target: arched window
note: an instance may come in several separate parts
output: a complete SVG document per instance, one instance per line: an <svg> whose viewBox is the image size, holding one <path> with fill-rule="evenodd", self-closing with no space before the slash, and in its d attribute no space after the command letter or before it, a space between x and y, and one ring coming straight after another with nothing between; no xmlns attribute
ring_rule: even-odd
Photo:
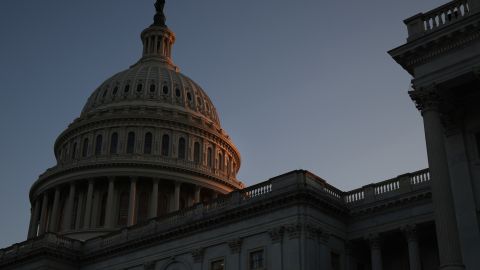
<svg viewBox="0 0 480 270"><path fill-rule="evenodd" d="M179 88L177 88L176 87L175 92L176 97L180 97L181 96L181 92Z"/></svg>
<svg viewBox="0 0 480 270"><path fill-rule="evenodd" d="M124 89L124 93L127 94L128 93L130 89L130 85L128 84L127 84Z"/></svg>
<svg viewBox="0 0 480 270"><path fill-rule="evenodd" d="M101 135L97 135L95 145L95 155L100 155L102 150L103 136Z"/></svg>
<svg viewBox="0 0 480 270"><path fill-rule="evenodd" d="M127 225L128 214L129 200L129 192L127 191L125 191L121 193L119 203L119 210L118 221L118 225L123 226Z"/></svg>
<svg viewBox="0 0 480 270"><path fill-rule="evenodd" d="M143 85L142 84L138 84L137 87L137 92L141 92L143 88Z"/></svg>
<svg viewBox="0 0 480 270"><path fill-rule="evenodd" d="M77 143L75 142L72 146L71 159L75 159L76 157L76 153Z"/></svg>
<svg viewBox="0 0 480 270"><path fill-rule="evenodd" d="M128 154L132 154L134 152L135 140L135 133L133 132L129 132L127 138L127 147L126 151Z"/></svg>
<svg viewBox="0 0 480 270"><path fill-rule="evenodd" d="M164 85L166 86L163 86L163 90L162 88L163 94L166 94L164 95L168 94L169 90L168 86Z"/></svg>
<svg viewBox="0 0 480 270"><path fill-rule="evenodd" d="M118 90L118 86L116 86L113 91L112 94L114 96L117 94Z"/></svg>
<svg viewBox="0 0 480 270"><path fill-rule="evenodd" d="M155 84L152 83L150 86L150 93L154 93L156 91L156 87Z"/></svg>
<svg viewBox="0 0 480 270"><path fill-rule="evenodd" d="M195 142L194 145L194 162L198 164L199 162L200 164L200 144L199 142Z"/></svg>
<svg viewBox="0 0 480 270"><path fill-rule="evenodd" d="M179 139L178 152L178 158L181 159L185 159L186 153L185 154L186 150L186 142L184 138L183 137Z"/></svg>
<svg viewBox="0 0 480 270"><path fill-rule="evenodd" d="M118 149L118 132L117 134L116 132L111 135L110 148L110 153L113 154L117 154Z"/></svg>
<svg viewBox="0 0 480 270"><path fill-rule="evenodd" d="M85 138L83 144L82 153L82 157L86 157L88 153L88 150L89 142L88 138Z"/></svg>
<svg viewBox="0 0 480 270"><path fill-rule="evenodd" d="M224 161L223 156L223 155L224 154L220 153L218 155L218 168L219 170L223 170Z"/></svg>
<svg viewBox="0 0 480 270"><path fill-rule="evenodd" d="M207 150L207 166L209 167L213 167L213 151L211 147L208 147Z"/></svg>
<svg viewBox="0 0 480 270"><path fill-rule="evenodd" d="M162 147L161 152L162 156L168 156L169 154L170 139L169 135L166 134L162 136Z"/></svg>
<svg viewBox="0 0 480 270"><path fill-rule="evenodd" d="M145 134L144 149L144 153L147 154L151 154L152 152L152 133L149 132Z"/></svg>

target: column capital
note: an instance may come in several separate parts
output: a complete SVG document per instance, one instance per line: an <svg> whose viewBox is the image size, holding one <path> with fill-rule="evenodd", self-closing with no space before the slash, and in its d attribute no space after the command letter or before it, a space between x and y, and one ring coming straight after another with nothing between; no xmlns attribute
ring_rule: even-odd
<svg viewBox="0 0 480 270"><path fill-rule="evenodd" d="M436 84L433 84L429 87L423 87L418 90L413 90L408 92L409 96L415 104L418 110L423 113L430 110L439 111L442 100L438 93Z"/></svg>
<svg viewBox="0 0 480 270"><path fill-rule="evenodd" d="M299 238L301 234L302 229L302 225L299 223L293 223L285 226L285 229L288 234L288 235L290 239Z"/></svg>
<svg viewBox="0 0 480 270"><path fill-rule="evenodd" d="M404 234L408 242L413 241L417 241L417 226L414 224L408 224L410 225L403 226L400 228L401 230Z"/></svg>
<svg viewBox="0 0 480 270"><path fill-rule="evenodd" d="M268 230L268 232L272 242L274 243L278 243L282 241L285 230L285 227L281 226L279 226Z"/></svg>
<svg viewBox="0 0 480 270"><path fill-rule="evenodd" d="M243 240L244 239L238 238L236 239L230 240L228 243L229 249L230 247L231 254L235 254L240 253Z"/></svg>
<svg viewBox="0 0 480 270"><path fill-rule="evenodd" d="M202 263L203 261L204 252L204 248L198 248L191 251L191 254L193 258L195 263Z"/></svg>
<svg viewBox="0 0 480 270"><path fill-rule="evenodd" d="M370 247L373 249L380 249L381 247L382 241L381 236L377 233L370 233L372 234L368 234L365 238L369 243Z"/></svg>
<svg viewBox="0 0 480 270"><path fill-rule="evenodd" d="M137 176L130 176L131 183L132 182L137 182L139 177Z"/></svg>
<svg viewBox="0 0 480 270"><path fill-rule="evenodd" d="M106 178L110 181L108 182L114 182L116 178L115 176L109 176Z"/></svg>
<svg viewBox="0 0 480 270"><path fill-rule="evenodd" d="M93 185L95 181L95 178L88 178L88 184L92 184Z"/></svg>

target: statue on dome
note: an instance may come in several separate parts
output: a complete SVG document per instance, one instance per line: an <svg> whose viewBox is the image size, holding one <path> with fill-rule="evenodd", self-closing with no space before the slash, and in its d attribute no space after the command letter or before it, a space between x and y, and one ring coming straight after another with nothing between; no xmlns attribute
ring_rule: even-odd
<svg viewBox="0 0 480 270"><path fill-rule="evenodd" d="M164 12L165 0L157 0L155 4L156 13L154 17L154 25L159 26L165 26L166 16L165 18Z"/></svg>

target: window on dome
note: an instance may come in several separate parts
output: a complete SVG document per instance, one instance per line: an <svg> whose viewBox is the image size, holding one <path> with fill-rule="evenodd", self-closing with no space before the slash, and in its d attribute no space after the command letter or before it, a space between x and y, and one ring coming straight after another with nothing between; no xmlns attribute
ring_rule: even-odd
<svg viewBox="0 0 480 270"><path fill-rule="evenodd" d="M178 151L178 158L181 159L185 159L186 153L186 140L184 138L180 138L179 140Z"/></svg>
<svg viewBox="0 0 480 270"><path fill-rule="evenodd" d="M76 158L76 153L77 143L74 143L72 147L71 158L74 159Z"/></svg>
<svg viewBox="0 0 480 270"><path fill-rule="evenodd" d="M121 193L119 203L118 221L117 224L121 226L123 226L127 225L128 214L129 198L129 192L127 191L125 191Z"/></svg>
<svg viewBox="0 0 480 270"><path fill-rule="evenodd" d="M132 154L134 152L135 140L135 133L133 132L129 132L127 138L127 148L126 150L127 154Z"/></svg>
<svg viewBox="0 0 480 270"><path fill-rule="evenodd" d="M113 154L117 154L118 149L118 132L117 134L116 132L111 135L110 148L110 153Z"/></svg>
<svg viewBox="0 0 480 270"><path fill-rule="evenodd" d="M170 139L169 135L166 134L162 136L162 147L161 152L162 156L168 156L169 154Z"/></svg>
<svg viewBox="0 0 480 270"><path fill-rule="evenodd" d="M143 88L143 85L142 84L138 84L137 87L137 92L141 92Z"/></svg>
<svg viewBox="0 0 480 270"><path fill-rule="evenodd" d="M207 165L208 167L212 167L213 165L213 151L211 147L208 147L207 150Z"/></svg>
<svg viewBox="0 0 480 270"><path fill-rule="evenodd" d="M109 89L105 89L102 95L102 98L105 98L107 96L108 90Z"/></svg>
<svg viewBox="0 0 480 270"><path fill-rule="evenodd" d="M147 154L151 154L152 152L152 144L153 138L152 133L149 132L145 134L144 149L144 153Z"/></svg>
<svg viewBox="0 0 480 270"><path fill-rule="evenodd" d="M82 153L82 157L86 157L88 153L88 150L89 142L88 138L85 138L83 144Z"/></svg>
<svg viewBox="0 0 480 270"><path fill-rule="evenodd" d="M218 168L219 170L223 170L224 161L223 156L223 155L224 154L220 153L218 155Z"/></svg>
<svg viewBox="0 0 480 270"><path fill-rule="evenodd" d="M230 175L231 173L231 160L228 156L226 163L227 161L227 174Z"/></svg>
<svg viewBox="0 0 480 270"><path fill-rule="evenodd" d="M95 155L100 155L102 150L103 136L101 135L97 135L95 145Z"/></svg>
<svg viewBox="0 0 480 270"><path fill-rule="evenodd" d="M150 92L152 93L156 91L156 87L155 84L151 84L150 87Z"/></svg>
<svg viewBox="0 0 480 270"><path fill-rule="evenodd" d="M190 101L192 101L192 96L190 92L188 92L187 95L187 99Z"/></svg>
<svg viewBox="0 0 480 270"><path fill-rule="evenodd" d="M130 85L128 84L127 84L124 89L124 92L127 93L128 93L130 89Z"/></svg>
<svg viewBox="0 0 480 270"><path fill-rule="evenodd" d="M112 94L114 96L117 94L118 90L118 86L116 86L113 91Z"/></svg>
<svg viewBox="0 0 480 270"><path fill-rule="evenodd" d="M101 227L103 227L105 224L106 210L107 198L108 196L107 192L104 192L102 195L101 203L100 216L98 225Z"/></svg>
<svg viewBox="0 0 480 270"><path fill-rule="evenodd" d="M176 88L175 91L176 97L180 97L181 95L180 89L178 88Z"/></svg>
<svg viewBox="0 0 480 270"><path fill-rule="evenodd" d="M163 90L162 88L163 94L166 94L164 95L168 94L169 90L168 86L164 85L166 86L163 86Z"/></svg>
<svg viewBox="0 0 480 270"><path fill-rule="evenodd" d="M199 142L195 142L194 145L194 162L198 164L199 162L200 164L200 144Z"/></svg>

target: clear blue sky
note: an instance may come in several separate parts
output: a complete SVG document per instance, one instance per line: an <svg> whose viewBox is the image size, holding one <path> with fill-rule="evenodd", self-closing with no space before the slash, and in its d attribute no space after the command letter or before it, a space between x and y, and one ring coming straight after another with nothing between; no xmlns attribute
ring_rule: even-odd
<svg viewBox="0 0 480 270"><path fill-rule="evenodd" d="M167 23L177 36L173 59L183 72L201 85L216 105L224 128L231 136L241 152L243 160L239 178L249 185L294 169L308 169L344 191L427 167L421 118L407 94L410 78L385 52L404 43L406 38L406 29L401 20L422 11L427 11L446 2L435 0L330 1L308 0L244 0L240 1L186 0L169 0L166 5ZM89 95L108 77L134 63L141 55L140 32L152 22L154 0L88 0L76 1L54 0L1 0L0 5L0 125L0 248L25 240L29 215L28 189L41 172L54 165L53 144L55 139L80 112Z"/></svg>

